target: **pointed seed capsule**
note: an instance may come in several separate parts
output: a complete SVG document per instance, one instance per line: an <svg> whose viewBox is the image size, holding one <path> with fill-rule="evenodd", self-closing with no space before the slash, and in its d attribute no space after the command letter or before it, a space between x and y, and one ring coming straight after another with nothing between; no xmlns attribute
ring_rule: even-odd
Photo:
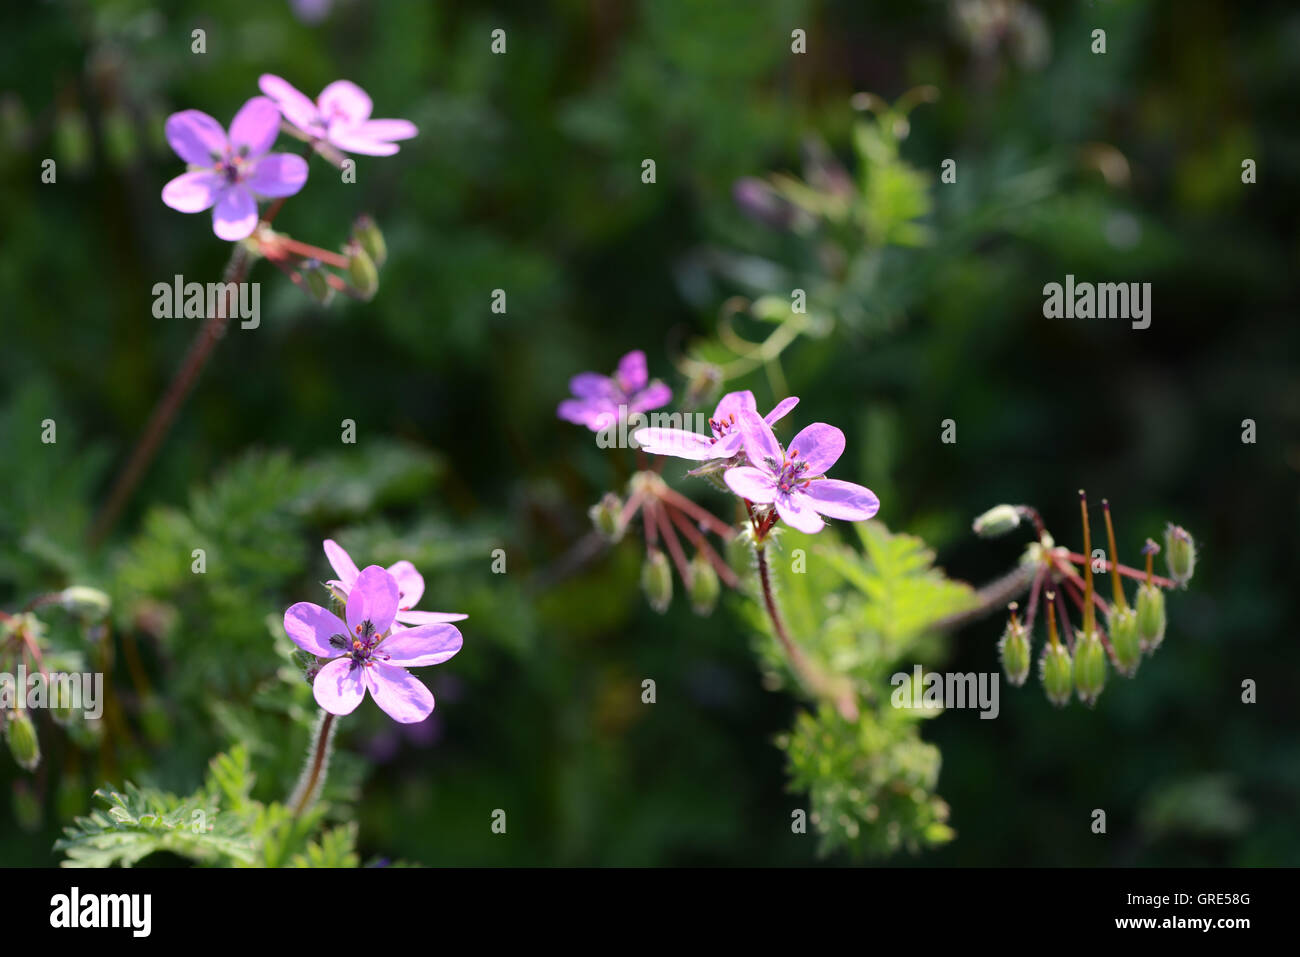
<svg viewBox="0 0 1300 957"><path fill-rule="evenodd" d="M25 710L18 710L8 715L4 727L4 735L11 754L18 765L28 771L33 771L40 763L41 755L38 737L33 722Z"/></svg>
<svg viewBox="0 0 1300 957"><path fill-rule="evenodd" d="M1169 523L1166 528L1165 539L1166 561L1170 577L1184 587L1191 578L1194 571L1196 556L1195 544L1189 533L1181 527Z"/></svg>
<svg viewBox="0 0 1300 957"><path fill-rule="evenodd" d="M643 590L652 609L661 614L667 611L672 599L673 583L671 567L667 557L661 550L655 549L648 554L642 569L641 582Z"/></svg>
<svg viewBox="0 0 1300 957"><path fill-rule="evenodd" d="M1105 684L1107 672L1107 655L1099 632L1094 630L1089 632L1079 634L1076 638L1073 663L1074 682L1080 701L1089 706L1094 705Z"/></svg>
<svg viewBox="0 0 1300 957"><path fill-rule="evenodd" d="M720 593L720 584L717 572L713 565L703 553L696 553L689 567L690 571L689 596L693 611L703 617L709 616L716 606Z"/></svg>
<svg viewBox="0 0 1300 957"><path fill-rule="evenodd" d="M1013 602L1010 606L1011 615L998 646L1003 669L1009 683L1018 687L1024 684L1030 671L1031 661L1031 644L1029 632L1016 616L1017 604Z"/></svg>

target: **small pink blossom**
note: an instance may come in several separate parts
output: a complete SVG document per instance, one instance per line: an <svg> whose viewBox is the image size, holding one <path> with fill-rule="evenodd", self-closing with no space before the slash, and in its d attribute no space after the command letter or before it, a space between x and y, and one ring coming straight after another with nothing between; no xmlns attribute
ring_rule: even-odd
<svg viewBox="0 0 1300 957"><path fill-rule="evenodd" d="M659 380L649 381L645 353L637 349L623 356L613 376L604 376L594 372L587 372L576 375L570 381L570 389L574 397L561 402L556 410L560 419L584 426L594 432L600 432L619 422L619 418L665 406L672 398L671 390Z"/></svg>
<svg viewBox="0 0 1300 957"><path fill-rule="evenodd" d="M325 143L345 152L365 155L388 156L400 151L395 141L413 138L419 132L413 123L403 119L371 119L372 101L364 90L347 80L338 80L329 84L314 101L285 80L272 74L263 74L259 79L259 86L264 94L274 101L286 120L308 140L318 143Z"/></svg>
<svg viewBox="0 0 1300 957"><path fill-rule="evenodd" d="M402 625L413 625L443 623L464 620L469 616L461 613L447 613L413 610L422 597L425 585L422 577L411 562L402 559L385 569L397 582L399 590L399 604L395 616L395 629L400 629ZM324 540L323 547L327 558L338 578L325 583L342 601L346 602L360 572L348 553L333 540Z"/></svg>
<svg viewBox="0 0 1300 957"><path fill-rule="evenodd" d="M728 460L743 450L743 437L738 425L740 414L746 411L756 412L756 402L752 392L745 390L726 394L721 398L709 423L711 436L683 429L650 427L635 431L631 437L649 454L672 456L696 461ZM781 419L798 404L798 397L789 397L778 404L763 420L770 425Z"/></svg>

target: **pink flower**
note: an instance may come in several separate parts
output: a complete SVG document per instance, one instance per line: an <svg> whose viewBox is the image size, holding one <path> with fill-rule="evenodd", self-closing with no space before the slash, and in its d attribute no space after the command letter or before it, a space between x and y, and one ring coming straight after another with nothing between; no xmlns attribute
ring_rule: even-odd
<svg viewBox="0 0 1300 957"><path fill-rule="evenodd" d="M649 381L644 351L636 350L623 356L614 375L607 377L594 372L587 372L576 375L570 381L570 388L575 398L565 400L559 404L556 415L563 420L582 425L594 432L599 432L617 423L620 417L661 407L671 401L672 391L660 381Z"/></svg>
<svg viewBox="0 0 1300 957"><path fill-rule="evenodd" d="M231 123L229 137L215 118L195 109L172 114L165 123L165 136L173 149L192 169L167 183L161 192L164 203L185 214L212 209L214 233L226 241L240 241L252 233L258 221L257 198L278 198L296 194L306 181L309 166L301 156L269 152L280 127L279 112L272 101L264 97L254 97L244 104Z"/></svg>
<svg viewBox="0 0 1300 957"><path fill-rule="evenodd" d="M820 516L856 521L871 519L879 509L879 500L871 490L857 484L824 478L824 473L840 458L845 446L844 435L839 429L824 423L813 423L791 439L788 455L777 441L768 423L751 411L742 411L738 417L746 454L750 465L727 469L723 478L734 493L753 503L774 506L779 517L790 526L806 533L817 533L825 524Z"/></svg>
<svg viewBox="0 0 1300 957"><path fill-rule="evenodd" d="M346 602L346 624L326 608L304 601L291 606L284 615L285 632L298 646L313 655L328 659L313 681L313 693L319 706L332 714L345 715L355 710L368 691L378 705L396 721L407 724L423 721L434 710L434 695L406 669L439 664L453 657L463 647L462 635L450 624L430 624L393 631L400 593L397 580L381 567L372 565L359 572L354 581Z"/></svg>
<svg viewBox="0 0 1300 957"><path fill-rule="evenodd" d="M399 630L404 625L412 625L444 623L467 619L467 614L431 612L412 610L423 595L425 581L410 561L402 560L385 569L397 582L399 590L399 602L395 617L394 629ZM345 603L360 574L357 567L347 552L332 540L325 540L323 546L326 556L338 578L325 583Z"/></svg>
<svg viewBox="0 0 1300 957"><path fill-rule="evenodd" d="M259 88L274 101L286 120L307 139L317 143L326 143L342 151L358 154L384 156L395 154L400 150L394 141L409 139L417 135L418 130L410 121L399 119L371 119L372 101L362 89L347 80L338 80L328 85L314 102L284 79L270 74L263 74L259 79Z"/></svg>
<svg viewBox="0 0 1300 957"><path fill-rule="evenodd" d="M743 451L743 437L738 427L738 418L743 411L756 412L756 403L752 392L746 390L726 394L721 398L709 423L712 435L707 435L683 429L653 427L636 430L631 437L649 454L673 456L696 461L728 459ZM790 397L779 403L763 420L770 425L781 419L798 404L798 397Z"/></svg>

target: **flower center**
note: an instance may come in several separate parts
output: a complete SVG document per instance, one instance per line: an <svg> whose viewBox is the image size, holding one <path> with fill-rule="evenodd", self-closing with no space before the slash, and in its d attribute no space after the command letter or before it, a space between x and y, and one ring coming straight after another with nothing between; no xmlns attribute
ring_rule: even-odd
<svg viewBox="0 0 1300 957"><path fill-rule="evenodd" d="M797 450L791 449L777 476L777 484L778 490L784 493L790 493L797 487L810 485L811 479L802 478L809 466L806 460L796 461L798 454Z"/></svg>
<svg viewBox="0 0 1300 957"><path fill-rule="evenodd" d="M728 435L735 426L735 414L733 413L726 418L710 419L709 424L710 428L714 434L712 441L714 443Z"/></svg>
<svg viewBox="0 0 1300 957"><path fill-rule="evenodd" d="M247 174L247 166L246 149L242 147L238 153L228 153L223 157L217 159L213 168L216 173L223 178L227 185L233 186L242 181Z"/></svg>
<svg viewBox="0 0 1300 957"><path fill-rule="evenodd" d="M349 658L354 669L358 667L372 667L378 661L387 661L391 656L377 650L384 637L377 632L372 622L367 620L355 627L355 634L351 638L341 634L330 637L330 644L345 653L341 656Z"/></svg>

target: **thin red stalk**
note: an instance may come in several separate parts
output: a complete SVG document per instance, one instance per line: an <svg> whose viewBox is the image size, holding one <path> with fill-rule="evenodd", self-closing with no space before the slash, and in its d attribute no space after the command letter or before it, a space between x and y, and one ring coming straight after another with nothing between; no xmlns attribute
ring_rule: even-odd
<svg viewBox="0 0 1300 957"><path fill-rule="evenodd" d="M1071 628L1062 591L1057 590L1055 596L1056 605L1060 616L1061 632L1065 636L1068 650L1073 654L1073 632Z"/></svg>
<svg viewBox="0 0 1300 957"><path fill-rule="evenodd" d="M1147 572L1116 563L1114 567L1121 575L1134 579L1145 581L1147 577ZM1176 582L1170 579L1152 574L1150 581L1162 587L1169 589L1176 587ZM1091 560L1076 552L1067 552L1066 556L1074 563L1082 565ZM1112 562L1105 562L1105 571L1110 572Z"/></svg>
<svg viewBox="0 0 1300 957"><path fill-rule="evenodd" d="M682 532L710 562L716 570L720 578L729 587L734 588L738 587L738 579L733 570L712 547L704 536L677 509L664 505L665 511Z"/></svg>
<svg viewBox="0 0 1300 957"><path fill-rule="evenodd" d="M1029 603L1026 615L1025 628L1027 632L1032 632L1039 596L1045 573L1045 566L1040 564L1035 573L1031 587Z"/></svg>
<svg viewBox="0 0 1300 957"><path fill-rule="evenodd" d="M678 508L715 533L728 540L736 534L735 529L695 503L688 498L674 490L665 483L658 495L666 502Z"/></svg>
<svg viewBox="0 0 1300 957"><path fill-rule="evenodd" d="M690 587L692 580L691 572L679 540L672 526L664 512L664 506L656 501L653 507L653 515L679 574L684 585Z"/></svg>

